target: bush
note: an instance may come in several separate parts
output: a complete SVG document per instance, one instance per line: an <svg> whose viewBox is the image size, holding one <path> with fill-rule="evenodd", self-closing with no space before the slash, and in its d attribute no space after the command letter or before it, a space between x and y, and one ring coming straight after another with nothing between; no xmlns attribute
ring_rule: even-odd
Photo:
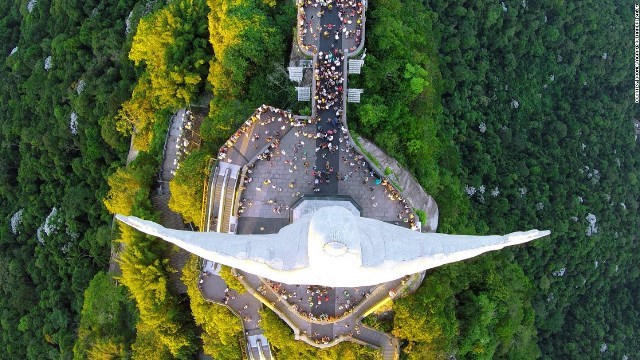
<svg viewBox="0 0 640 360"><path fill-rule="evenodd" d="M199 226L201 218L203 189L204 182L207 181L207 177L209 170L208 166L211 156L206 150L196 150L186 157L181 163L174 177L169 184L170 188L171 196L169 203L169 208L175 212L180 213L186 222L190 222Z"/></svg>
<svg viewBox="0 0 640 360"><path fill-rule="evenodd" d="M220 277L225 281L227 285L230 289L234 290L240 294L245 292L247 290L244 286L239 280L232 272L230 267L222 264L222 268L220 272Z"/></svg>
<svg viewBox="0 0 640 360"><path fill-rule="evenodd" d="M117 285L110 275L100 271L94 276L85 292L84 302L81 314L82 315L74 350L74 359L100 358L96 355L102 354L103 358L108 354L112 358L117 357L122 358L129 357L128 349L135 333L134 327L136 320L135 306L130 300L124 288Z"/></svg>

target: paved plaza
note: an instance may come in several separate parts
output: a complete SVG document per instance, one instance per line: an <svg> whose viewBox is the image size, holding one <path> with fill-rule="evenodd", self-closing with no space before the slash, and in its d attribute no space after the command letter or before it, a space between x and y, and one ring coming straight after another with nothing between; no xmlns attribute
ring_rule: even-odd
<svg viewBox="0 0 640 360"><path fill-rule="evenodd" d="M362 157L355 152L348 139L333 140L337 143L336 158L333 167L327 158L328 152L316 151L317 125L312 124L302 127L294 127L283 136L277 149L270 149L268 155L257 161L248 168L240 198L239 223L240 233L268 233L263 223L268 223L267 219L283 219L282 226L288 224L291 206L306 195L337 195L350 196L362 209L361 216L406 226L413 215L408 206L402 203L399 196L377 176ZM243 225L244 218L251 219L258 224L257 228ZM317 176L318 171L323 171L322 177Z"/></svg>
<svg viewBox="0 0 640 360"><path fill-rule="evenodd" d="M313 179L311 175L315 161L315 125L306 125L308 126L292 128L280 141L280 145L275 149L270 150L268 155L262 160L258 159L247 171L243 187L240 214L241 218L246 217L279 218L289 219L289 207L299 198L305 194L312 194L314 186Z"/></svg>
<svg viewBox="0 0 640 360"><path fill-rule="evenodd" d="M359 322L367 310L389 296L389 292L398 290L405 283L405 279L400 279L378 285L374 287L362 287L357 290L368 295L360 295L352 312L343 315L337 314L332 321L309 317L301 314L287 292L291 295L296 292L302 291L307 296L311 295L306 293L307 289L319 296L315 291L319 289L321 294L324 289L314 286L277 284L248 273L240 271L244 280L252 289L258 289L257 294L292 327L296 336L318 345L326 345L338 339L343 340L353 338L383 349L383 355L392 355L384 358L394 358L397 347L397 340L389 335L364 326ZM326 288L327 293L322 295L328 295L329 291L344 294L343 291L350 291L351 296L356 296L354 288Z"/></svg>
<svg viewBox="0 0 640 360"><path fill-rule="evenodd" d="M362 0L332 1L298 0L298 32L300 39L300 46L309 54L313 54L317 47L318 42L323 38L337 40L341 41L341 49L347 52L351 52L356 50L362 41L364 36L364 9L366 6L366 2ZM331 21L325 21L329 17ZM325 26L332 23L330 27ZM336 39L336 35L340 36Z"/></svg>
<svg viewBox="0 0 640 360"><path fill-rule="evenodd" d="M218 158L221 162L226 162L241 165L245 165L250 162L259 154L263 152L272 143L279 140L296 122L290 113L267 105L263 105L255 111L252 115L231 137L219 151Z"/></svg>

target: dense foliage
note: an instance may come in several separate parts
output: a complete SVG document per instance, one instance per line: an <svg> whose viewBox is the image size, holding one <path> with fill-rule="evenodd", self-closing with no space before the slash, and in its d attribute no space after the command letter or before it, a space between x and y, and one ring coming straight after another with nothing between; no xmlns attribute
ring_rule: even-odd
<svg viewBox="0 0 640 360"><path fill-rule="evenodd" d="M467 184L475 213L495 232L503 233L525 228L543 228L552 230L551 237L515 250L517 259L536 288L533 298L541 349L545 358L594 358L604 355L616 358L638 354L640 350L632 340L639 324L621 314L635 311L632 302L611 302L623 288L635 287L640 271L637 264L638 208L638 149L632 119L639 115L632 105L632 45L628 28L633 17L632 8L620 1L538 2L505 2L505 8L492 1L475 2L472 6L462 1L430 1L430 6L440 20L436 31L442 36L440 47L443 62L445 123L451 129L463 160L463 183Z"/></svg>
<svg viewBox="0 0 640 360"><path fill-rule="evenodd" d="M455 350L456 357L479 359L507 358L514 359L536 358L540 353L536 343L533 308L528 300L531 295L531 286L520 268L514 264L485 257L481 260L463 264L448 265L429 275L415 294L397 301L394 305L395 314L393 334L408 341L405 351L410 359L439 359L444 358Z"/></svg>
<svg viewBox="0 0 640 360"><path fill-rule="evenodd" d="M617 0L554 1L375 0L367 9L367 56L362 75L349 77L350 85L366 89L362 104L349 106L350 127L374 141L408 167L440 204L440 231L462 233L508 232L529 228L550 228L553 236L530 245L431 271L416 294L395 302L393 321L376 324L402 338L403 358L534 358L539 355L546 359L621 358L639 353L640 297L637 236L638 180L637 145L632 120L639 115L632 105L632 8ZM166 245L125 227L113 227L109 211L157 219L150 200L170 116L177 109L198 101L203 92L213 93L209 116L202 125L203 150L190 153L171 185L173 209L180 209L187 221L198 222L203 175L210 156L254 109L264 103L296 111L301 109L285 71L296 11L291 1L253 0L95 1L62 0L10 1L0 3L0 51L6 59L0 70L0 147L0 215L7 225L0 227L0 328L3 357L53 359L126 357L164 359L193 357L198 347L198 324L205 352L217 358L238 358L240 322L224 308L206 303L197 293L195 264L185 271L191 305L168 291ZM279 358L374 358L380 355L369 349L346 343L322 352L293 340L291 330L270 311L264 310L262 324ZM121 242L119 285L99 270L107 267L110 243L114 236ZM141 155L127 167L123 166L131 132Z"/></svg>
<svg viewBox="0 0 640 360"><path fill-rule="evenodd" d="M440 231L462 233L484 232L482 224L471 221L470 203L464 194L460 180L461 168L449 129L443 127L443 108L440 102L440 94L443 81L440 73L436 42L437 34L433 29L436 18L425 6L418 3L403 4L394 0L381 0L372 4L368 12L367 44L368 52L362 79L355 78L353 82L361 82L368 96L362 104L353 108L355 127L366 136L370 136L382 147L410 168L421 183L438 201L441 214ZM539 354L530 299L531 285L517 265L508 264L502 256L492 257L486 256L473 262L452 265L430 272L417 293L394 304L393 334L404 340L404 353L411 359L458 357L490 359L495 357L534 358ZM398 132L399 127L411 130Z"/></svg>
<svg viewBox="0 0 640 360"><path fill-rule="evenodd" d="M125 225L120 225L121 234L120 241L124 242L124 250L120 257L120 264L122 272L120 279L123 285L127 287L135 301L141 317L136 324L136 341L132 344L133 359L188 359L192 357L197 349L195 338L195 331L188 310L183 308L184 304L179 304L179 299L168 291L167 279L168 275L168 260L160 255L165 244L154 238L150 238Z"/></svg>
<svg viewBox="0 0 640 360"><path fill-rule="evenodd" d="M366 61L362 75L352 75L349 80L353 87L363 87L367 95L360 104L350 105L349 112L350 126L356 131L369 138L407 167L415 174L418 180L438 201L441 215L440 231L472 232L467 228L466 217L468 206L459 179L459 161L456 156L457 152L442 121L442 108L440 97L441 76L439 71L436 44L433 40L436 36L432 28L434 15L418 2L403 3L399 1L380 0L373 3L367 12Z"/></svg>
<svg viewBox="0 0 640 360"><path fill-rule="evenodd" d="M106 176L111 173L127 149L127 142L110 126L101 126L110 121L120 105L129 95L134 75L126 57L127 48L125 19L134 7L134 1L113 2L41 0L36 2L5 1L0 4L0 53L4 59L0 71L0 136L3 155L0 159L0 217L5 223L0 229L0 323L2 358L67 359L71 357L85 290L94 274L105 267L109 259L110 219L100 200L107 192Z"/></svg>
<svg viewBox="0 0 640 360"><path fill-rule="evenodd" d="M210 116L201 128L203 139L209 142L210 150L215 151L249 116L258 107L264 103L287 109L296 104L294 87L289 86L289 80L284 69L287 63L297 8L288 1L238 0L207 0L210 10L208 18L211 44L215 53L210 63L209 80L214 96L210 106Z"/></svg>
<svg viewBox="0 0 640 360"><path fill-rule="evenodd" d="M638 306L628 299L637 290L638 267L632 262L637 252L637 183L638 165L633 155L637 148L632 120L637 114L631 105L632 85L627 70L632 67L631 42L623 24L632 18L631 9L616 2L506 2L427 1L424 5L388 0L373 1L368 12L367 32L368 54L362 82L370 100L356 108L358 131L372 138L408 166L439 202L443 232L505 233L528 228L552 229L551 237L517 249L432 271L417 294L396 304L395 333L406 341L408 356L424 356L417 349L432 349L441 355L455 354L457 358L534 357L539 353L532 341L536 337L530 312L532 304L543 358L593 358L604 355L619 358L638 353L637 343L632 339L639 324L624 313L635 314ZM421 129L426 134L415 137L428 150L415 157L410 135L394 131L397 127ZM499 320L505 305L495 299L508 299L517 311L508 313L509 326ZM431 87L443 100L440 112L437 104L424 109ZM456 178L449 189L438 184L449 172ZM504 290L490 285L493 275L509 284ZM450 215L467 217L470 222L452 221ZM414 96L414 89L425 86L424 96ZM505 258L521 265L527 280L518 266L505 264ZM414 316L426 307L431 317ZM414 81L415 73L425 75L427 81ZM460 289L457 283L468 284L468 289ZM413 34L427 34L427 40ZM421 162L439 165L423 166Z"/></svg>
<svg viewBox="0 0 640 360"><path fill-rule="evenodd" d="M100 272L94 276L85 292L84 303L82 309L82 315L74 348L74 359L97 359L130 358L129 350L132 341L135 337L135 306L129 299L124 287L119 286L110 275L103 272Z"/></svg>
<svg viewBox="0 0 640 360"><path fill-rule="evenodd" d="M149 200L150 192L158 165L162 144L171 112L193 100L202 84L201 71L206 64L207 52L197 50L206 31L201 22L207 9L202 2L181 1L172 3L142 20L134 37L130 58L144 67L129 101L125 102L118 115L116 126L122 131L134 130L134 145L142 151L136 160L126 167L118 169L109 179L110 191L104 203L112 213L131 214L152 220L155 216ZM186 358L193 355L197 344L190 316L185 313L183 303L167 292L168 261L162 256L164 245L123 226L120 240L124 245L120 255L121 281L130 291L140 313L135 341L131 350L133 358ZM224 307L207 304L198 292L191 262L184 273L191 302L191 315L203 332L201 336L204 352L216 358L239 358L241 327L238 321ZM254 3L210 2L209 29L223 32L218 36L234 36L232 32L246 33L252 25L250 20L262 13L265 26L290 26L295 12L288 6L275 7L275 4ZM185 158L170 185L172 196L169 204L171 208L181 213L187 221L199 223L203 180L206 176L211 151L195 150ZM260 37L240 44L237 40L214 45L215 55L210 64L221 71L217 76L221 80L238 70L239 59L227 56L223 62L221 55L226 51L237 56L253 56L250 49L263 47L265 38ZM230 123L245 120L234 113L234 119L225 118L230 108L227 104L241 104L251 106L241 109L246 115L262 103L265 91L253 91L253 97L243 97L243 102L236 101L233 94L218 94L212 103L220 103L219 112L212 110L211 115ZM234 79L240 83L256 83L267 79L266 68L252 66ZM282 42L272 42L265 50L275 60L280 58L284 64L285 47ZM197 41L194 54L183 61L177 48L185 48L184 42L194 37ZM223 134L207 135L205 131L203 138L214 142L204 143L205 148L218 148ZM225 274L234 279L227 267ZM276 100L272 93L268 99ZM288 16L291 22L283 22Z"/></svg>
<svg viewBox="0 0 640 360"><path fill-rule="evenodd" d="M118 252L118 263L121 274L118 279L127 290L134 302L139 315L135 325L135 339L129 347L121 342L123 352L130 354L132 359L187 359L192 357L197 350L196 331L189 309L185 305L181 298L169 292L168 283L169 268L168 260L164 255L167 251L167 244L159 240L140 233L128 226L118 223L119 235L117 240ZM158 163L154 155L142 151L135 160L127 166L119 169L109 178L110 190L105 202L110 211L115 211L127 215L134 215L142 218L159 221L150 201L151 190L154 176L158 168ZM154 154L161 150L161 142L151 149ZM79 335L78 343L90 341ZM119 204L118 199L123 199Z"/></svg>
<svg viewBox="0 0 640 360"><path fill-rule="evenodd" d="M119 112L116 123L118 130L128 133L135 129L134 145L139 149L148 151L155 122L166 122L168 110L174 111L190 103L202 88L207 70L207 64L210 54L207 38L208 33L205 15L208 10L203 0L182 0L173 2L144 18L140 21L128 56L137 65L144 65L144 69L139 75L130 99L125 102Z"/></svg>
<svg viewBox="0 0 640 360"><path fill-rule="evenodd" d="M182 0L174 2L152 13L140 21L129 56L138 65L144 63L145 67L134 88L131 99L124 103L118 114L115 124L120 131L134 130L134 146L142 150L134 161L126 167L120 168L109 177L110 190L104 202L111 213L132 214L145 219L158 220L150 200L151 192L163 152L163 146L171 113L193 99L203 82L202 76L206 71L206 24L203 19L207 9L203 1ZM120 281L129 290L139 312L139 319L136 324L136 337L131 347L132 359L188 359L194 356L198 348L195 325L189 309L183 299L170 293L168 288L169 262L166 256L166 243L143 235L127 226L120 226L121 235L119 241L122 245L119 253Z"/></svg>
<svg viewBox="0 0 640 360"><path fill-rule="evenodd" d="M152 187L155 173L157 169L157 163L150 158L145 152L128 166L119 168L108 177L109 191L104 200L105 207L113 214L118 214L143 216L151 210L149 199L150 188Z"/></svg>
<svg viewBox="0 0 640 360"><path fill-rule="evenodd" d="M223 279L230 289L237 291L239 293L243 293L247 290L240 281L233 273L230 267L225 265L222 265L219 276Z"/></svg>
<svg viewBox="0 0 640 360"><path fill-rule="evenodd" d="M169 207L174 211L180 213L183 217L185 222L195 224L200 227L200 222L204 183L207 179L209 169L207 167L212 157L208 151L202 150L195 150L181 162L180 166L170 184L170 191L172 195L169 202Z"/></svg>

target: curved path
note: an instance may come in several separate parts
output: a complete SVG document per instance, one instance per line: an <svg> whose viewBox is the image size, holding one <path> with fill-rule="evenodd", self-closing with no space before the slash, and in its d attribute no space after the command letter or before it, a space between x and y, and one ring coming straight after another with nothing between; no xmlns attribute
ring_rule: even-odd
<svg viewBox="0 0 640 360"><path fill-rule="evenodd" d="M395 293L405 284L406 280L402 279L378 285L359 303L354 307L353 311L334 321L312 321L308 318L304 317L283 297L277 293L261 278L255 275L238 271L241 276L241 281L253 295L258 298L288 324L294 332L295 338L314 346L323 348L333 346L343 341L353 341L365 345L373 346L382 350L384 359L397 359L399 354L398 349L398 342L396 338L386 333L375 330L362 324L360 319L369 314L371 309L384 302L389 301L391 292ZM257 292L256 289L265 289L261 292Z"/></svg>
<svg viewBox="0 0 640 360"><path fill-rule="evenodd" d="M229 289L224 280L212 269L201 272L199 288L204 299L210 302L225 306L235 315L241 320L244 329L246 351L250 359L264 359L269 360L273 358L271 353L269 344L259 325L260 319L259 311L262 307L261 302L248 291L239 294L234 290Z"/></svg>

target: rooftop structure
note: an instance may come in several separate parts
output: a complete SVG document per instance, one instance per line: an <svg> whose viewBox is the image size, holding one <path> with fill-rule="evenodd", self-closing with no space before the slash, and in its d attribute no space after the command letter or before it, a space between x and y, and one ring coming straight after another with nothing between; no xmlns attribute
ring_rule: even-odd
<svg viewBox="0 0 640 360"><path fill-rule="evenodd" d="M362 89L358 89L350 88L348 91L347 101L349 102L356 103L360 103L361 97L361 95L364 91Z"/></svg>
<svg viewBox="0 0 640 360"><path fill-rule="evenodd" d="M361 69L364 63L364 60L360 59L350 59L348 64L348 73L351 74L359 74L361 73Z"/></svg>
<svg viewBox="0 0 640 360"><path fill-rule="evenodd" d="M297 92L298 96L298 101L309 101L311 98L311 91L309 87L296 87Z"/></svg>
<svg viewBox="0 0 640 360"><path fill-rule="evenodd" d="M299 82L302 80L303 76L303 67L288 67L289 78L290 80L295 82Z"/></svg>

